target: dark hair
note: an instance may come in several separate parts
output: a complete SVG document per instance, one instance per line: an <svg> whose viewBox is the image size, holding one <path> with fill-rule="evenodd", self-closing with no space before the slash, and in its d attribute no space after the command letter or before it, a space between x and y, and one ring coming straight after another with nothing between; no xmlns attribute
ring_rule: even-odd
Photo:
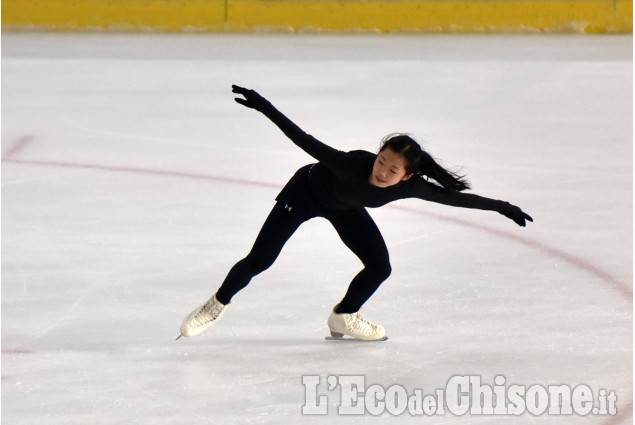
<svg viewBox="0 0 635 425"><path fill-rule="evenodd" d="M403 156L406 160L406 172L430 178L446 189L454 191L462 191L470 188L470 185L465 176L457 174L442 167L435 160L429 153L422 149L420 145L411 137L405 134L396 133L386 136L382 141L380 152L386 149L390 149L394 152Z"/></svg>

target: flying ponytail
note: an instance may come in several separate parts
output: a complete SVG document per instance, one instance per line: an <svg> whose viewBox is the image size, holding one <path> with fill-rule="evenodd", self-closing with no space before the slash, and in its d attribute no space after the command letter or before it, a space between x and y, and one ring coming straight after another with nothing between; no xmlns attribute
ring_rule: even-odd
<svg viewBox="0 0 635 425"><path fill-rule="evenodd" d="M402 155L406 160L406 172L411 173L433 179L435 181L445 189L459 192L470 188L470 185L465 176L457 174L444 168L436 162L434 158L427 152L411 137L405 134L396 133L386 136L382 141L380 152L388 148L394 152Z"/></svg>

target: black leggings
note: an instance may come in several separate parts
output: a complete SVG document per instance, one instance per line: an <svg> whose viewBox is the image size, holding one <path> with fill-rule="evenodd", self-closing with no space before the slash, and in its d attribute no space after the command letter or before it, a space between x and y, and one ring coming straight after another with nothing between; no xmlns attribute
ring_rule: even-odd
<svg viewBox="0 0 635 425"><path fill-rule="evenodd" d="M324 217L331 222L344 244L360 258L364 267L351 282L347 292L337 308L338 313L356 313L390 274L391 270L388 252L383 238L375 223L366 210L361 208L340 215ZM249 254L233 266L216 294L217 300L224 304L228 304L234 295L249 284L252 278L270 267L278 256L284 245L302 223L316 216L300 204L290 205L278 201L263 225Z"/></svg>

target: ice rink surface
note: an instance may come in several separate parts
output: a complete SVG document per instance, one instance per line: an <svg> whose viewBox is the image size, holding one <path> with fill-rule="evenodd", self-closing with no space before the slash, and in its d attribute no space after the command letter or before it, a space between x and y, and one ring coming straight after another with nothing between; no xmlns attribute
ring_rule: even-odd
<svg viewBox="0 0 635 425"><path fill-rule="evenodd" d="M632 323L633 89L632 36L215 35L15 34L2 35L2 424L62 424L383 424L388 423L587 424L608 425L632 423ZM266 118L233 102L231 83L256 89L310 134L339 149L376 151L383 136L396 131L413 133L435 157L468 174L475 193L517 204L536 219L524 229L496 213L455 208L409 199L371 211L390 249L393 273L361 311L384 325L391 340L383 343L336 343L325 341L326 318L362 265L342 244L326 219L307 222L289 242L276 263L236 296L223 320L198 337L174 341L183 317L213 294L231 266L247 253L278 192L295 170L313 160L294 145ZM556 416L412 416L338 415L338 388L327 390L328 376L363 375L368 383L433 393L456 375L478 375L491 386L496 375L504 375L507 385L588 385L596 393L603 389L618 394L618 415ZM328 396L329 417L301 415L307 397L302 375L319 375L318 394Z"/></svg>

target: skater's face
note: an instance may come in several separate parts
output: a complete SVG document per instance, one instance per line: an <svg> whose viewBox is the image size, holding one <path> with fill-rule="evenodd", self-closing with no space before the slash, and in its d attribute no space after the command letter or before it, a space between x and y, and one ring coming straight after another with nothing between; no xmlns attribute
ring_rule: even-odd
<svg viewBox="0 0 635 425"><path fill-rule="evenodd" d="M412 177L412 173L406 173L406 167L407 163L403 155L396 153L389 148L386 148L378 154L373 166L373 169L369 178L369 181L371 185L383 188L389 187L406 180Z"/></svg>

